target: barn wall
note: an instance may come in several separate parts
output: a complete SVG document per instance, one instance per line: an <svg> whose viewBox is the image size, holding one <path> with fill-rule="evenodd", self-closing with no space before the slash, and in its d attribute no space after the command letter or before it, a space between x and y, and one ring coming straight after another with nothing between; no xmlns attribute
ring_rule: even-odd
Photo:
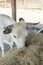
<svg viewBox="0 0 43 65"><path fill-rule="evenodd" d="M0 14L5 14L11 17L12 17L12 13L11 6L11 0L0 0Z"/></svg>
<svg viewBox="0 0 43 65"><path fill-rule="evenodd" d="M24 18L26 22L36 22L40 21L41 24L43 24L43 0L16 0L17 4L16 2L17 12L17 22L18 22L20 17Z"/></svg>

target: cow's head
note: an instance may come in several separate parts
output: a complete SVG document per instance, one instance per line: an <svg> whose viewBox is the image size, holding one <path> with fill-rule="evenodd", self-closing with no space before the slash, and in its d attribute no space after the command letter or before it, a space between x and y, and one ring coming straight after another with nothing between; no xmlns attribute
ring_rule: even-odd
<svg viewBox="0 0 43 65"><path fill-rule="evenodd" d="M25 46L25 38L27 34L26 28L26 24L22 22L18 22L18 23L13 24L15 25L10 25L4 28L4 29L3 33L6 34L10 34L11 32L12 36L12 37L17 47L17 48L21 48Z"/></svg>

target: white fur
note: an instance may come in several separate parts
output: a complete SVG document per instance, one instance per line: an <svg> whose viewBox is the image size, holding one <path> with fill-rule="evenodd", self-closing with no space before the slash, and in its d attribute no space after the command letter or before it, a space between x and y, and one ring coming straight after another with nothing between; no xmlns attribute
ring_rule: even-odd
<svg viewBox="0 0 43 65"><path fill-rule="evenodd" d="M6 15L0 14L0 45L2 52L2 57L4 57L4 43L5 43L9 44L12 49L13 41L13 40L10 34L7 35L3 34L3 30L5 30L3 28L9 25L14 24L15 21L8 16Z"/></svg>

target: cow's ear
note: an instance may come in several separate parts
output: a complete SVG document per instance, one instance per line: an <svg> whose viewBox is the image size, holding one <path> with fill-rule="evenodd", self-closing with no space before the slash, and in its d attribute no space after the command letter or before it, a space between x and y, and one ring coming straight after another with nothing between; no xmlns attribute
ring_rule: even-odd
<svg viewBox="0 0 43 65"><path fill-rule="evenodd" d="M12 32L12 29L6 29L2 32L5 34L8 34Z"/></svg>

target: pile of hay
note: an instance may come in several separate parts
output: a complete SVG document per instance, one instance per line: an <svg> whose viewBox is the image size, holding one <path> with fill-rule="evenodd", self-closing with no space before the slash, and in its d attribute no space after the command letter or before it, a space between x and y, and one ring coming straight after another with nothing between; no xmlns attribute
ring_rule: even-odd
<svg viewBox="0 0 43 65"><path fill-rule="evenodd" d="M43 45L42 45L42 41L41 41L42 40L41 37L42 35L40 34L33 33L31 35L34 35L35 34L36 35L36 37L34 36L36 40L38 34L40 36L40 39L38 38L41 43L38 42L38 43L33 44L34 42L28 45L29 46L22 49L16 49L15 47L14 49L10 50L6 54L4 58L0 58L0 65L43 65ZM32 39L32 38L31 39ZM41 39L41 40L40 39Z"/></svg>
<svg viewBox="0 0 43 65"><path fill-rule="evenodd" d="M25 46L26 45L27 46L31 44L34 45L32 44L43 45L43 34L39 33L29 33L26 38Z"/></svg>

